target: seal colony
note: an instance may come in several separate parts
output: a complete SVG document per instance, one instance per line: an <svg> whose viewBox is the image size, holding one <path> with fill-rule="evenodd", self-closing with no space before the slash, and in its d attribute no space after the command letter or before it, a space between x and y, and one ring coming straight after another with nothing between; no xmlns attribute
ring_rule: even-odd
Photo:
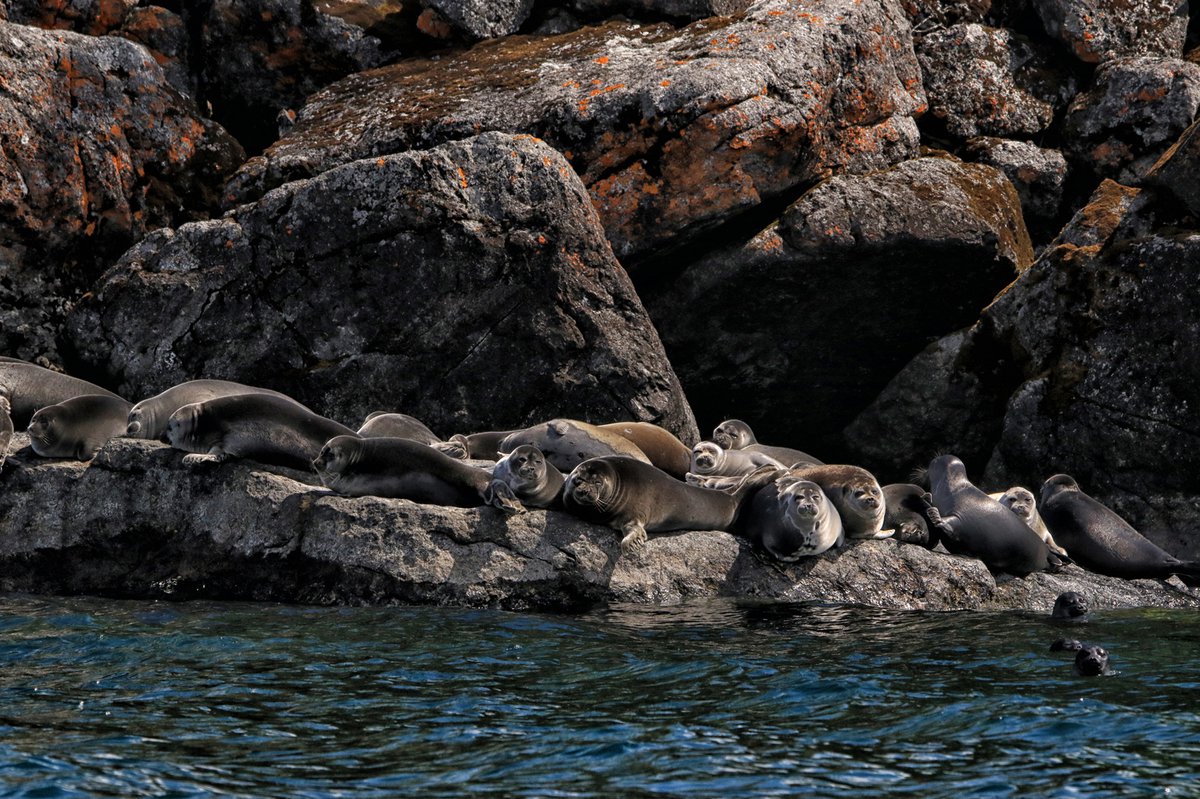
<svg viewBox="0 0 1200 799"><path fill-rule="evenodd" d="M868 470L849 464L826 464L802 450L760 443L748 424L737 419L720 423L710 439L690 449L669 432L648 422L618 420L600 424L557 418L518 430L476 431L443 438L418 419L395 411L374 411L354 429L321 415L280 392L228 381L194 379L134 404L94 384L13 359L0 359L0 469L14 431L28 427L32 452L41 457L89 460L110 437L157 438L186 453L182 460L191 466L240 458L307 471L327 490L348 497L372 496L459 507L490 507L508 515L522 513L526 506L562 511L618 531L620 555L640 557L650 534L687 530L727 531L748 541L761 556L786 567L867 539L887 539L981 560L994 574L1021 577L1037 571L1056 571L1073 562L1090 571L1117 577L1200 580L1200 563L1176 559L1147 540L1110 509L1083 493L1071 476L1055 474L1041 487L1040 514L1032 491L1018 486L990 496L968 480L965 464L951 454L935 458L928 466L929 487L901 483L882 487Z"/></svg>

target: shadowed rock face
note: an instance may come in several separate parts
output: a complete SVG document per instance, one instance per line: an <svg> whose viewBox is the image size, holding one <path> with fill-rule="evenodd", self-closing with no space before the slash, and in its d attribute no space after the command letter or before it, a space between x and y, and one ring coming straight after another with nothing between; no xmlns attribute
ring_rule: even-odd
<svg viewBox="0 0 1200 799"><path fill-rule="evenodd" d="M779 221L744 244L718 253L698 263L663 290L645 295L647 304L705 429L731 415L751 419L760 441L797 447L827 461L839 457L841 430L928 341L975 318L990 298L1034 260L1015 191L999 169L931 156L870 175L837 177L817 186L789 208Z"/></svg>
<svg viewBox="0 0 1200 799"><path fill-rule="evenodd" d="M826 0L804 6L769 0L740 15L707 19L677 30L666 24L646 26L615 22L553 37L514 37L482 43L459 55L433 60L415 59L350 77L309 98L293 132L246 165L229 185L230 201L249 200L288 180L311 176L345 161L423 147L489 130L532 133L562 152L586 184L618 258L637 259L762 202L833 173L875 170L915 154L917 139L913 115L923 107L923 93L905 19L891 0Z"/></svg>
<svg viewBox="0 0 1200 799"><path fill-rule="evenodd" d="M123 39L44 30L0 22L0 132L0 309L0 352L32 358L43 355L57 361L57 335L65 307L131 244L154 228L208 215L215 205L221 183L242 158L241 148L217 125L201 117L192 103L168 85L162 70L148 51Z"/></svg>
<svg viewBox="0 0 1200 799"><path fill-rule="evenodd" d="M1188 25L1188 3L1177 0L1124 0L1120 3L1109 0L1040 0L1034 4L1049 35L1059 39L1080 60L1093 63L1126 56L1181 56Z"/></svg>
<svg viewBox="0 0 1200 799"><path fill-rule="evenodd" d="M330 417L355 422L374 409L400 409L441 430L509 429L560 416L604 422L628 419L657 422L688 442L697 440L694 422L662 346L626 274L614 259L583 187L560 155L535 139L494 133L427 151L351 163L309 181L294 182L217 220L155 232L126 254L71 321L83 357L116 377L128 397L144 397L199 375L273 387Z"/></svg>
<svg viewBox="0 0 1200 799"><path fill-rule="evenodd" d="M36 459L26 448L11 457L0 476L0 590L152 598L234 598L329 604L421 603L554 610L576 609L599 601L668 602L715 596L853 603L892 608L930 610L1024 608L1048 614L1060 592L1074 590L1087 596L1092 609L1139 606L1200 606L1198 598L1151 581L1106 578L1071 567L1059 575L1037 574L997 585L981 562L891 541L863 542L784 569L761 561L745 542L719 531L652 535L642 557L621 556L616 532L557 512L533 511L512 518L491 508L457 509L390 499L338 497L304 482L313 476L233 462L213 468L193 469L181 465L181 453L153 442L120 439L110 442L90 464ZM24 447L28 438L19 434L14 446Z"/></svg>

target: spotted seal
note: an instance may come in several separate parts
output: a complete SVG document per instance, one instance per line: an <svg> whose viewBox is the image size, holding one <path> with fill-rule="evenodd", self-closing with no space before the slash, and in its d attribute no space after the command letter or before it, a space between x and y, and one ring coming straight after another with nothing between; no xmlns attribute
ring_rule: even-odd
<svg viewBox="0 0 1200 799"><path fill-rule="evenodd" d="M493 506L508 513L522 513L524 509L521 504L503 484L496 486L489 472L463 463L423 444L404 439L391 437L363 438L351 434L332 437L320 449L311 464L322 484L331 490L349 497L372 496L407 499L419 503L459 507Z"/></svg>
<svg viewBox="0 0 1200 799"><path fill-rule="evenodd" d="M1200 579L1200 562L1181 560L1171 555L1146 538L1113 511L1082 491L1077 482L1070 475L1058 474L1046 480L1040 492L1042 518L1056 540L1063 545L1082 568L1101 574L1128 579L1143 578L1163 578L1176 574L1189 580Z"/></svg>
<svg viewBox="0 0 1200 799"><path fill-rule="evenodd" d="M368 415L357 433L362 438L389 437L400 438L431 446L443 441L416 417L401 413L376 411Z"/></svg>
<svg viewBox="0 0 1200 799"><path fill-rule="evenodd" d="M180 407L169 418L164 435L172 446L192 454L184 456L184 462L190 464L208 461L222 461L232 457L245 458L261 462L308 470L326 441L340 435L357 435L339 423L320 416L290 400L264 394L243 394L217 398Z"/></svg>
<svg viewBox="0 0 1200 799"><path fill-rule="evenodd" d="M523 444L535 446L542 451L547 460L565 474L589 458L608 456L624 456L650 465L649 459L637 446L619 434L587 423L569 419L554 419L511 434L500 441L499 452L506 453Z"/></svg>
<svg viewBox="0 0 1200 799"><path fill-rule="evenodd" d="M782 562L794 562L804 557L815 556L842 544L845 536L841 518L826 494L817 483L784 474L755 493L738 528L753 544Z"/></svg>
<svg viewBox="0 0 1200 799"><path fill-rule="evenodd" d="M1071 562L1066 550L1057 544L1038 513L1036 500L1032 492L1028 489L1021 486L1013 486L1003 492L988 494L991 498L995 499L1008 508L1020 518L1045 541L1049 549L1067 562Z"/></svg>
<svg viewBox="0 0 1200 799"><path fill-rule="evenodd" d="M561 499L565 478L561 472L547 461L539 449L531 445L520 445L497 462L492 472L493 480L506 485L513 495L525 505L542 508L562 507Z"/></svg>
<svg viewBox="0 0 1200 799"><path fill-rule="evenodd" d="M823 465L822 461L802 451L790 448L764 445L758 442L751 428L746 422L734 418L722 422L713 431L712 440L724 449L747 450L763 453L788 466L802 465Z"/></svg>
<svg viewBox="0 0 1200 799"><path fill-rule="evenodd" d="M74 397L90 395L119 396L114 393L92 383L16 359L0 360L0 394L8 398L10 405L10 414L15 430L25 430L34 412L43 407L56 404Z"/></svg>
<svg viewBox="0 0 1200 799"><path fill-rule="evenodd" d="M111 438L122 435L132 404L120 397L105 395L82 395L42 408L33 414L28 427L31 446L34 452L43 457L54 458L74 458L80 460L91 460L99 449Z"/></svg>
<svg viewBox="0 0 1200 799"><path fill-rule="evenodd" d="M886 510L881 487L871 473L860 467L849 465L826 465L796 466L788 473L801 479L810 480L820 485L835 507L841 517L847 539L877 539L889 537L893 534L891 530L883 531L883 524Z"/></svg>
<svg viewBox="0 0 1200 799"><path fill-rule="evenodd" d="M275 391L226 380L200 379L185 382L174 386L152 397L140 401L134 405L129 412L125 435L132 438L162 440L170 417L180 407L221 397L248 394L258 394L281 398L308 410L298 402L285 394Z"/></svg>

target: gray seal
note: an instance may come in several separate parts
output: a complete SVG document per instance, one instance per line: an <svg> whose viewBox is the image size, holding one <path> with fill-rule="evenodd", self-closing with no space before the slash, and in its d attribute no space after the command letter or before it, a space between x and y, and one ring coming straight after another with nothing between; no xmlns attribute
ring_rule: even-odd
<svg viewBox="0 0 1200 799"><path fill-rule="evenodd" d="M890 484L882 487L885 509L883 529L892 529L897 540L931 549L935 548L940 540L940 528L929 519L929 511L933 506L932 496L926 489L914 484Z"/></svg>
<svg viewBox="0 0 1200 799"><path fill-rule="evenodd" d="M218 398L183 406L175 411L168 420L165 436L173 447L193 454L184 457L184 462L190 464L208 461L222 461L232 457L246 458L264 463L308 470L326 441L340 435L356 435L339 423L320 416L290 400L264 394L243 394Z"/></svg>
<svg viewBox="0 0 1200 799"><path fill-rule="evenodd" d="M794 562L804 557L816 556L844 543L844 530L840 516L820 486L813 482L785 475L778 478L755 493L741 522L737 526L752 543L778 560L785 562Z"/></svg>
<svg viewBox="0 0 1200 799"><path fill-rule="evenodd" d="M490 505L509 513L521 513L525 508L503 485L497 487L488 471L465 464L428 446L404 439L391 437L361 438L352 434L333 437L324 444L311 464L322 484L333 491L350 497L371 496L407 499L419 503L458 507L474 507Z"/></svg>
<svg viewBox="0 0 1200 799"><path fill-rule="evenodd" d="M183 406L222 397L249 394L258 394L281 398L308 410L297 401L279 392L247 385L231 381L203 379L188 381L174 386L154 396L137 402L129 412L125 436L142 439L163 440L168 421L174 412Z"/></svg>
<svg viewBox="0 0 1200 799"><path fill-rule="evenodd" d="M643 452L626 438L612 431L587 423L569 419L555 419L508 435L500 444L499 451L506 454L522 444L533 445L543 452L547 460L564 473L568 473L581 463L590 458L616 455L634 459L649 465L649 460Z"/></svg>
<svg viewBox="0 0 1200 799"><path fill-rule="evenodd" d="M559 470L547 462L542 451L531 445L521 445L497 462L492 472L493 481L502 483L525 505L541 508L562 508L561 500L565 477Z"/></svg>
<svg viewBox="0 0 1200 799"><path fill-rule="evenodd" d="M1042 520L1038 511L1035 497L1030 490L1021 486L1013 486L1003 492L988 494L1009 509L1020 518L1045 541L1049 549L1066 562L1071 562L1065 549L1058 545Z"/></svg>
<svg viewBox="0 0 1200 799"><path fill-rule="evenodd" d="M884 531L883 526L886 510L882 490L876 478L868 471L855 465L815 465L794 467L789 471L790 475L815 482L822 487L841 517L847 539L876 539L887 538L894 533L890 530Z"/></svg>
<svg viewBox="0 0 1200 799"><path fill-rule="evenodd" d="M751 473L764 466L770 466L784 470L785 465L765 454L748 450L724 449L714 442L700 442L694 446L691 452L691 461L689 473L701 476L740 476Z"/></svg>
<svg viewBox="0 0 1200 799"><path fill-rule="evenodd" d="M1054 538L1065 547L1075 561L1083 568L1096 573L1128 579L1143 578L1164 578L1174 574L1192 580L1200 579L1200 562L1179 560L1151 542L1114 512L1082 491L1076 481L1067 474L1057 474L1046 480L1041 489L1041 515Z"/></svg>
<svg viewBox="0 0 1200 799"><path fill-rule="evenodd" d="M14 426L10 415L11 407L8 398L0 394L0 469L2 469L7 456L9 446L14 434Z"/></svg>
<svg viewBox="0 0 1200 799"><path fill-rule="evenodd" d="M943 455L932 460L927 471L935 506L929 513L933 520L941 523L942 543L952 553L978 557L992 572L1002 572L1022 577L1034 572L1060 567L1061 563L1047 548L1045 542L1014 514L969 481L964 464L954 455Z"/></svg>
<svg viewBox="0 0 1200 799"><path fill-rule="evenodd" d="M771 469L745 477L732 493L701 488L683 483L650 464L620 456L590 458L578 465L567 477L563 493L563 503L567 511L588 521L607 525L622 533L621 548L623 552L641 550L646 543L647 533L681 530L729 530L736 520L743 501L773 478L779 470Z"/></svg>
<svg viewBox="0 0 1200 799"><path fill-rule="evenodd" d="M122 435L126 427L127 417L132 404L120 397L105 395L86 395L71 398L42 408L33 414L28 429L32 450L40 456L51 458L73 458L84 461L92 459L96 453L109 439Z"/></svg>
<svg viewBox="0 0 1200 799"><path fill-rule="evenodd" d="M118 395L92 383L47 369L27 362L12 359L0 361L0 394L8 398L10 405L10 414L15 430L25 430L34 412L43 407L56 404L74 397L89 395L103 395L114 397Z"/></svg>
<svg viewBox="0 0 1200 799"><path fill-rule="evenodd" d="M638 447L653 465L681 480L685 479L691 464L691 450L671 432L657 425L646 422L620 422L597 425L601 429L617 433Z"/></svg>
<svg viewBox="0 0 1200 799"><path fill-rule="evenodd" d="M747 450L763 453L789 467L797 465L823 465L822 461L802 451L790 448L765 445L758 442L751 428L746 422L734 418L722 422L713 431L712 440L724 449Z"/></svg>
<svg viewBox="0 0 1200 799"><path fill-rule="evenodd" d="M368 415L357 433L362 438L381 437L401 438L430 446L441 443L441 439L422 422L408 414L376 411Z"/></svg>

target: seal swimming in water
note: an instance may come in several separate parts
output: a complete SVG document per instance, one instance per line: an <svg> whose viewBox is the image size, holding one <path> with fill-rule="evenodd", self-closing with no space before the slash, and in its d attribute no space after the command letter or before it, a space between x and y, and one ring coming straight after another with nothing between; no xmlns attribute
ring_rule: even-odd
<svg viewBox="0 0 1200 799"><path fill-rule="evenodd" d="M500 443L499 449L501 453L506 453L523 444L536 446L550 463L564 473L568 473L581 463L590 458L614 455L627 457L650 465L650 461L642 451L626 438L614 432L583 422L567 419L555 419L511 434Z"/></svg>
<svg viewBox="0 0 1200 799"><path fill-rule="evenodd" d="M264 394L244 394L222 397L182 406L169 417L164 435L173 447L191 453L182 460L190 464L206 461L222 461L232 457L246 458L264 463L287 466L307 471L325 443L338 435L357 435L341 424L318 415L291 400Z"/></svg>
<svg viewBox="0 0 1200 799"><path fill-rule="evenodd" d="M303 408L302 404L282 393L235 382L222 380L201 379L184 382L133 405L129 412L125 436L134 438L162 440L169 419L174 412L183 406L221 397L248 394L258 394L277 397L294 403Z"/></svg>
<svg viewBox="0 0 1200 799"><path fill-rule="evenodd" d="M940 542L939 526L929 521L928 510L933 507L932 495L922 487L909 483L903 484L890 484L882 487L885 509L883 529L894 529L894 537L902 542L916 544L931 550Z"/></svg>
<svg viewBox="0 0 1200 799"><path fill-rule="evenodd" d="M565 478L559 470L547 462L540 450L531 445L521 445L497 462L492 472L493 480L504 484L523 504L539 508L562 507L561 499Z"/></svg>
<svg viewBox="0 0 1200 799"><path fill-rule="evenodd" d="M490 505L508 513L522 513L524 509L521 504L503 484L495 486L490 472L463 463L423 444L404 439L391 437L363 438L351 434L332 437L323 445L311 464L322 484L331 490L351 497L370 496L407 499L419 503L459 507Z"/></svg>
<svg viewBox="0 0 1200 799"><path fill-rule="evenodd" d="M28 427L31 447L39 456L51 458L75 458L79 460L91 460L99 449L111 438L122 435L126 427L127 417L132 404L120 397L105 395L82 395L42 408L33 414Z"/></svg>
<svg viewBox="0 0 1200 799"><path fill-rule="evenodd" d="M56 404L73 397L89 395L100 395L119 397L115 393L84 380L63 374L17 359L0 360L0 394L8 398L10 405L10 414L15 430L25 430L34 412L43 407Z"/></svg>
<svg viewBox="0 0 1200 799"><path fill-rule="evenodd" d="M788 467L800 464L809 465L823 465L822 461L802 451L790 448L764 445L758 442L751 428L746 422L734 418L722 422L713 431L712 440L724 449L745 450L766 454Z"/></svg>
<svg viewBox="0 0 1200 799"><path fill-rule="evenodd" d="M930 512L930 519L941 523L942 543L950 552L978 557L992 572L1004 572L1021 578L1033 572L1059 567L1060 563L1047 547L1044 541L1013 513L970 482L964 464L954 455L943 455L932 460L927 471L935 506Z"/></svg>
<svg viewBox="0 0 1200 799"><path fill-rule="evenodd" d="M694 446L691 452L691 460L689 473L701 476L739 476L751 473L764 466L770 466L784 470L785 465L771 457L759 452L743 450L726 450L714 442L700 442Z"/></svg>
<svg viewBox="0 0 1200 799"><path fill-rule="evenodd" d="M583 461L567 476L563 491L563 504L567 511L586 520L607 525L622 533L621 548L623 552L640 550L645 544L648 532L662 532L680 530L728 530L735 521L744 498L771 480L778 470L769 468L743 478L739 487L730 493L701 488L683 483L650 464L620 456L604 456Z"/></svg>
<svg viewBox="0 0 1200 799"><path fill-rule="evenodd" d="M368 415L357 433L362 438L381 437L401 438L430 446L443 442L423 422L407 414L377 411Z"/></svg>
<svg viewBox="0 0 1200 799"><path fill-rule="evenodd" d="M1051 533L1083 568L1101 574L1128 579L1143 578L1164 578L1174 574L1192 580L1200 579L1200 562L1179 560L1147 539L1113 511L1082 491L1076 481L1067 474L1057 474L1046 480L1041 489L1041 515Z"/></svg>
<svg viewBox="0 0 1200 799"><path fill-rule="evenodd" d="M743 519L737 526L751 542L782 562L794 562L804 557L815 556L842 544L844 540L844 531L841 518L824 491L814 482L784 475L757 491L749 503Z"/></svg>
<svg viewBox="0 0 1200 799"><path fill-rule="evenodd" d="M1072 590L1061 594L1057 597L1051 613L1051 619L1062 621L1078 621L1089 612L1088 600L1081 594Z"/></svg>
<svg viewBox="0 0 1200 799"><path fill-rule="evenodd" d="M1036 500L1032 492L1021 486L1013 486L1003 492L988 494L1009 509L1020 518L1045 541L1049 549L1067 562L1072 562L1065 550L1057 544L1038 513Z"/></svg>
<svg viewBox="0 0 1200 799"><path fill-rule="evenodd" d="M874 476L866 470L852 465L823 465L793 467L788 473L799 478L813 481L822 487L841 517L847 538L858 539L886 538L892 535L892 531L882 531L886 510L882 490Z"/></svg>
<svg viewBox="0 0 1200 799"><path fill-rule="evenodd" d="M638 447L653 465L681 480L685 479L691 464L692 451L671 432L657 425L646 422L620 422L596 425L602 429L617 433Z"/></svg>

